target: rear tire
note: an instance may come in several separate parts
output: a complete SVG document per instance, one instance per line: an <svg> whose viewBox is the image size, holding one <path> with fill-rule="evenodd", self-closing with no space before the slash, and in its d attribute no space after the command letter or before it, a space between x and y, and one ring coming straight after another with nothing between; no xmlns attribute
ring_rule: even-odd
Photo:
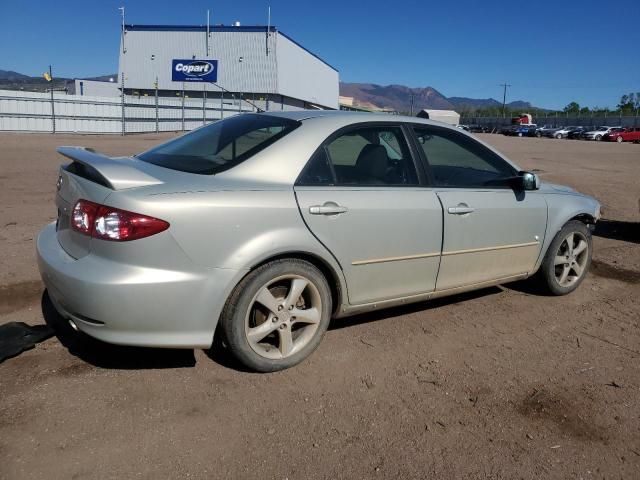
<svg viewBox="0 0 640 480"><path fill-rule="evenodd" d="M537 275L541 286L550 293L554 295L565 295L572 292L582 283L589 269L592 258L592 239L590 229L583 223L573 219L567 223L556 235L548 248Z"/></svg>
<svg viewBox="0 0 640 480"><path fill-rule="evenodd" d="M620 136L618 136L616 140L618 142L616 143L621 143L623 142L623 138Z"/></svg>
<svg viewBox="0 0 640 480"><path fill-rule="evenodd" d="M272 372L292 367L308 357L318 346L329 325L332 309L330 288L324 275L311 263L298 259L279 259L266 264L249 273L236 287L226 303L220 320L221 332L231 354L244 366L257 372Z"/></svg>
<svg viewBox="0 0 640 480"><path fill-rule="evenodd" d="M601 141L602 137L601 135L596 135L594 139L597 141Z"/></svg>

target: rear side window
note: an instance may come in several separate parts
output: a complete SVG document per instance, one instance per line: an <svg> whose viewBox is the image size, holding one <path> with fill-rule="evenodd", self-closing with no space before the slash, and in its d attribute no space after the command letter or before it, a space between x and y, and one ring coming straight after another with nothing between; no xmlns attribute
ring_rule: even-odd
<svg viewBox="0 0 640 480"><path fill-rule="evenodd" d="M326 143L312 158L298 180L298 185L344 185L377 186L388 185L392 186L417 185L418 180L414 164L401 127L392 126L373 126L369 127L357 127L342 134Z"/></svg>
<svg viewBox="0 0 640 480"><path fill-rule="evenodd" d="M299 126L299 122L289 119L266 115L252 114L243 114L213 123L140 154L135 158L163 167L189 173L212 175L229 169L246 160L280 139Z"/></svg>

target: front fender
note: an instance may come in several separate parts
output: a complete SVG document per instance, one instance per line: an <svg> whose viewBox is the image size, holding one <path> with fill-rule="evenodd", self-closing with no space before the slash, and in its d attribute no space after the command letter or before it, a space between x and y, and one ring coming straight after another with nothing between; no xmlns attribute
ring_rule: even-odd
<svg viewBox="0 0 640 480"><path fill-rule="evenodd" d="M593 219L594 224L600 217L600 204L595 198L585 195L573 193L559 193L545 193L545 198L548 209L548 222L543 245L535 269L537 271L552 241L565 224L574 218L587 216Z"/></svg>

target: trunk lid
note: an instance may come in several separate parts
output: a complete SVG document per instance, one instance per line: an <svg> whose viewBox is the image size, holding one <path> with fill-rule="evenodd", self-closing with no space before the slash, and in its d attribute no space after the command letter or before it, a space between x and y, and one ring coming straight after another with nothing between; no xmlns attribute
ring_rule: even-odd
<svg viewBox="0 0 640 480"><path fill-rule="evenodd" d="M115 191L162 184L163 181L137 168L134 159L124 158L113 159L89 149L81 147L60 147L57 152L72 160L72 163L60 166L57 184L56 205L58 213L56 227L58 240L63 249L71 256L77 259L90 253L91 237L81 234L71 228L73 209L78 200L83 199L102 204Z"/></svg>

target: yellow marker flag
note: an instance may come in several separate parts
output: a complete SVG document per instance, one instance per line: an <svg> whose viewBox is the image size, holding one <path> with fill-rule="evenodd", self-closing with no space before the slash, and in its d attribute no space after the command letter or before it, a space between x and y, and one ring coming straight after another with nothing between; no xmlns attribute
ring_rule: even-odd
<svg viewBox="0 0 640 480"><path fill-rule="evenodd" d="M47 72L46 71L43 75L43 77L44 77L46 81L51 82L52 80L52 79L51 75Z"/></svg>

